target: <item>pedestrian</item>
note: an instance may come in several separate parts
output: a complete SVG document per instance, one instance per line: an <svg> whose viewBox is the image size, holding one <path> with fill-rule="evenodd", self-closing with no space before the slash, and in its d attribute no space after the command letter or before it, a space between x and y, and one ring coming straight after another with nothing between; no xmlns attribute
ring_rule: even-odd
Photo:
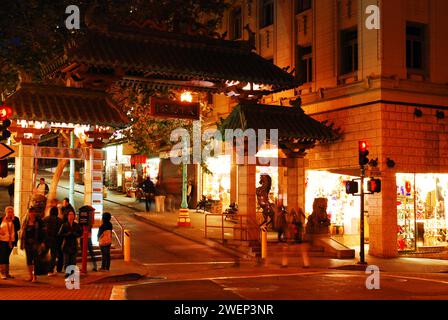
<svg viewBox="0 0 448 320"><path fill-rule="evenodd" d="M110 252L112 241L112 235L113 227L111 223L111 214L106 212L102 216L102 224L99 229L98 236L98 240L101 251L102 257L102 266L100 271L109 271L110 269L111 258L110 257Z"/></svg>
<svg viewBox="0 0 448 320"><path fill-rule="evenodd" d="M64 223L67 222L67 216L69 212L75 212L75 211L74 207L70 204L70 200L68 198L64 198L62 201L61 211L62 219Z"/></svg>
<svg viewBox="0 0 448 320"><path fill-rule="evenodd" d="M17 246L18 240L18 233L20 229L20 223L19 218L14 215L14 208L9 206L5 210L5 215L0 218L0 275L2 280L11 279L15 278L10 274L10 256L13 248Z"/></svg>
<svg viewBox="0 0 448 320"><path fill-rule="evenodd" d="M194 184L192 180L190 180L188 181L187 194L187 198L188 208L191 208L192 206L192 202L194 190Z"/></svg>
<svg viewBox="0 0 448 320"><path fill-rule="evenodd" d="M78 238L80 238L82 233L82 229L75 221L75 212L72 211L67 214L67 222L63 223L59 232L59 236L63 239L62 246L62 250L64 254L64 268L66 273L65 278L66 278L70 275L67 270L69 266L76 266L76 260L78 252Z"/></svg>
<svg viewBox="0 0 448 320"><path fill-rule="evenodd" d="M277 229L278 237L278 241L281 242L286 242L287 232L288 231L287 214L286 210L284 206L278 207L278 211L275 223L275 228Z"/></svg>
<svg viewBox="0 0 448 320"><path fill-rule="evenodd" d="M149 174L143 182L142 181L141 187L145 195L145 198L146 212L149 212L151 207L151 202L153 202L155 197L156 189L154 184L151 180Z"/></svg>
<svg viewBox="0 0 448 320"><path fill-rule="evenodd" d="M38 262L38 258L41 252L45 249L44 238L44 233L43 222L40 217L38 208L31 207L28 211L28 213L22 226L21 233L21 250L25 250L26 254L26 259L28 270L30 276L28 281L35 282L37 281L36 274L36 267Z"/></svg>
<svg viewBox="0 0 448 320"><path fill-rule="evenodd" d="M47 184L46 183L44 178L40 178L40 182L39 183L36 187L35 190L35 194L41 195L46 197L47 196L49 192L49 188Z"/></svg>
<svg viewBox="0 0 448 320"><path fill-rule="evenodd" d="M14 200L15 184L15 178L13 178L12 182L8 187L9 201L9 205L12 206L14 205Z"/></svg>
<svg viewBox="0 0 448 320"><path fill-rule="evenodd" d="M87 231L88 237L87 242L89 255L90 255L93 267L92 271L96 272L98 271L97 266L92 240L91 238L92 234L92 228L94 224L95 220L95 208L87 205L85 206L84 206L79 209L79 213L88 213L89 219L88 225L85 227L87 227ZM84 240L82 236L81 240L81 244L82 242Z"/></svg>
<svg viewBox="0 0 448 320"><path fill-rule="evenodd" d="M56 262L58 259L58 265L62 264L63 256L60 255L61 247L61 243L59 235L59 232L62 225L62 220L58 216L59 212L57 207L51 207L49 216L48 216L43 219L44 225L45 237L45 241L47 248L49 248L51 257L50 262L50 266L48 276L53 276L55 275L54 271L56 266Z"/></svg>

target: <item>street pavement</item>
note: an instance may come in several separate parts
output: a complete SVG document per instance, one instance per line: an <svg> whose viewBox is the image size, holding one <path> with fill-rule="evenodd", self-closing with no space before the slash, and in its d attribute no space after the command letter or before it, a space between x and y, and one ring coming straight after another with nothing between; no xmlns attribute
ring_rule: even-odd
<svg viewBox="0 0 448 320"><path fill-rule="evenodd" d="M0 281L0 296L4 299L45 299L93 300L97 299L162 300L236 300L257 299L261 300L278 299L294 300L325 299L370 299L374 300L393 299L448 299L448 267L447 260L418 259L414 258L382 259L367 257L369 263L378 265L380 269L380 290L368 290L366 286L367 274L363 271L344 270L344 266L353 267L356 260L339 260L323 258L311 258L311 269L304 269L300 257L290 258L287 267L281 267L281 261L273 259L264 264L254 259L242 259L232 254L159 228L152 224L138 219L134 215L141 204L132 203L132 199L123 200L124 206L119 204L121 198L115 198L111 194L108 198L114 202L105 201L105 209L113 214L132 234L131 254L134 261L131 265L114 259L112 263L113 275L137 273L143 277L137 281L129 281L97 283L105 276L90 273L82 282L81 290L67 290L60 274L57 278L40 277L38 284L30 284L23 281L24 273L24 260L13 263L12 269L18 276L17 281ZM0 202L2 206L7 200L6 190L0 190ZM75 200L78 208L82 205L83 195L77 192ZM60 188L58 198L67 197L67 189Z"/></svg>

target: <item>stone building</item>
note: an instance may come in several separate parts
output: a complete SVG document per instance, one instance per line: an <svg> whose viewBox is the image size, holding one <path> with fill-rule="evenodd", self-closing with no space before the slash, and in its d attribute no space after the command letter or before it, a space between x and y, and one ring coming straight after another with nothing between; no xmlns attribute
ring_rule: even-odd
<svg viewBox="0 0 448 320"><path fill-rule="evenodd" d="M283 68L295 69L295 74L301 85L295 89L263 97L261 103L289 106L288 101L300 95L304 112L321 122L327 120L343 132L342 138L334 143L320 145L309 151L296 175L289 177L287 173L278 168L278 197L282 196L288 184L287 179L298 179L298 189L293 204L284 199L288 205L309 209L315 197L328 197L332 223L343 231L333 229L333 233L345 234L340 239L354 246L359 230L359 199L345 194L344 181L359 176L358 153L358 142L363 139L368 143L371 159L379 158L377 167L369 167L368 174L382 179L382 193L367 196L367 225L370 254L382 257L395 257L402 251L415 251L444 248L448 245L447 222L448 172L448 66L444 61L448 55L448 46L444 40L448 30L448 25L444 19L448 8L448 2L444 0L246 0L237 2L226 13L221 32L226 32L229 40L254 40L257 53ZM237 102L226 96L215 96L212 120L229 114ZM366 22L375 13L379 13L379 29L368 28ZM379 11L365 11L373 4Z"/></svg>

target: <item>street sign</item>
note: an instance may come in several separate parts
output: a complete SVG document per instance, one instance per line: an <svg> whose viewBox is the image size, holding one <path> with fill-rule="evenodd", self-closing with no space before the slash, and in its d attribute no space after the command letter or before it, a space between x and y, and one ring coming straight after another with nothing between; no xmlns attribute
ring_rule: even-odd
<svg viewBox="0 0 448 320"><path fill-rule="evenodd" d="M150 112L152 116L160 118L185 119L196 120L200 120L200 107L199 103L179 102L171 100L152 97L150 104Z"/></svg>
<svg viewBox="0 0 448 320"><path fill-rule="evenodd" d="M2 160L8 157L14 153L14 150L9 147L9 146L4 143L0 143L0 160Z"/></svg>

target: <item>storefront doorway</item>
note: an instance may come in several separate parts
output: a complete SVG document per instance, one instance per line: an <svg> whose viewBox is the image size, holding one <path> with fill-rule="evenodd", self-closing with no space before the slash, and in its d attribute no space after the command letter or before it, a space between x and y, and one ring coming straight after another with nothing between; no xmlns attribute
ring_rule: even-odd
<svg viewBox="0 0 448 320"><path fill-rule="evenodd" d="M345 182L357 178L353 176L336 174L325 171L315 171L310 170L306 172L305 209L307 216L311 214L313 209L312 206L315 198L328 198L328 207L327 212L332 224L330 229L332 236L336 237L347 246L353 247L359 245L360 202L359 197L348 195L345 190ZM365 229L367 239L368 237L368 224L366 220ZM366 211L368 211L368 201L366 204Z"/></svg>
<svg viewBox="0 0 448 320"><path fill-rule="evenodd" d="M398 251L415 251L438 247L448 247L448 239L447 232L448 228L447 209L448 207L446 201L448 194L448 174L407 174L401 173L397 175L397 193Z"/></svg>

